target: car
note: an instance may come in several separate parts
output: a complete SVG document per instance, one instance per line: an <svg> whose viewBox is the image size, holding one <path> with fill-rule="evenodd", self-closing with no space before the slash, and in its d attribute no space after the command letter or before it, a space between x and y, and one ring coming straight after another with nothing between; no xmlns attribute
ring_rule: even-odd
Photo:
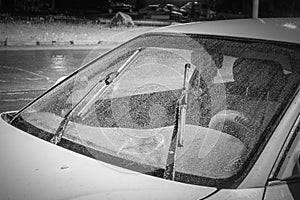
<svg viewBox="0 0 300 200"><path fill-rule="evenodd" d="M108 7L108 13L124 12L131 13L132 13L134 8L133 6L129 4L124 4L126 3L115 1L117 2L112 1L112 3L111 1Z"/></svg>
<svg viewBox="0 0 300 200"><path fill-rule="evenodd" d="M50 89L20 110L2 113L0 123L0 199L102 199L173 199L200 200L238 199L247 200L299 199L300 172L300 49L299 18L244 19L190 23L159 28L143 34L99 56L68 76L61 79Z"/></svg>
<svg viewBox="0 0 300 200"><path fill-rule="evenodd" d="M165 6L157 5L147 5L149 6L139 9L139 11L138 12L142 19L163 19L167 20L169 19L180 20L184 17L182 13L177 11L173 10L170 9Z"/></svg>
<svg viewBox="0 0 300 200"><path fill-rule="evenodd" d="M189 2L188 2L179 8L182 10L186 10L185 11L187 15L188 16L193 19L201 19L199 18L206 19L214 19L216 16L216 12L210 9L209 4L206 2L201 3L197 1L191 1Z"/></svg>
<svg viewBox="0 0 300 200"><path fill-rule="evenodd" d="M175 11L183 14L183 16L187 16L187 14L186 10L179 8L173 4L168 3L166 4L159 4L160 7L165 7L170 10L173 11Z"/></svg>

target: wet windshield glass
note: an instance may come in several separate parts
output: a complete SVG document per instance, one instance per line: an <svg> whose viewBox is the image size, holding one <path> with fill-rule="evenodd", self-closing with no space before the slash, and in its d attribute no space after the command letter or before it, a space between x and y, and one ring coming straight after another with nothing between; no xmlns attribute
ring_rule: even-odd
<svg viewBox="0 0 300 200"><path fill-rule="evenodd" d="M118 48L83 68L49 92L22 112L13 124L30 133L48 141L52 138L66 114L73 108L70 120L67 124L61 141L58 145L99 160L147 174L162 177L166 168L169 164L168 154L175 153L169 150L175 128L176 120L183 121L182 145L177 146L174 159L175 181L208 186L217 186L230 179L230 186L244 168L249 167L254 154L276 125L277 119L283 112L299 85L299 71L300 67L299 48L295 46L254 41L247 41L222 38L211 38L199 36L165 35L153 34L138 38ZM186 79L186 109L184 115L180 114L181 119L176 119L176 107L182 93L186 63L190 65ZM126 64L124 72L109 85L102 82L108 74L113 74ZM141 49L136 56L132 55L139 49Z"/></svg>

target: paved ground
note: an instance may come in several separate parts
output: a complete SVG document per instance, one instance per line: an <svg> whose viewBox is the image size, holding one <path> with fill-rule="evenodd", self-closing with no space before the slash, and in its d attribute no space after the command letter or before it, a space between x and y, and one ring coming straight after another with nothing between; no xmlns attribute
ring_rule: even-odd
<svg viewBox="0 0 300 200"><path fill-rule="evenodd" d="M80 48L66 49L56 48L39 48L41 49L19 47L9 51L0 50L0 112L19 109L41 94L50 87L62 76L66 76L90 60L100 55L109 49L94 49L89 46L85 48L83 46Z"/></svg>

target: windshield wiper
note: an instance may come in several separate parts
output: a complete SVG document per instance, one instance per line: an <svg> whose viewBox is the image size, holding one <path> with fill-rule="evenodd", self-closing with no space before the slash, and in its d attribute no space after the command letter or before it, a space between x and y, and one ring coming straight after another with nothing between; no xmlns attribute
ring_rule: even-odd
<svg viewBox="0 0 300 200"><path fill-rule="evenodd" d="M69 121L70 121L73 111L81 104L98 85L104 81L105 85L92 97L78 114L79 117L84 115L87 109L91 106L94 101L99 95L104 93L106 90L111 84L114 81L119 77L121 73L125 72L128 67L129 67L129 63L135 58L142 49L139 49L134 52L120 68L116 71L112 72L107 75L102 79L98 81L97 82L76 104L65 114L64 118L59 125L54 135L50 140L50 142L56 145L60 142L67 126Z"/></svg>
<svg viewBox="0 0 300 200"><path fill-rule="evenodd" d="M184 143L185 124L186 116L187 103L188 93L188 82L189 82L187 77L188 75L188 71L192 65L186 63L185 67L183 85L181 96L179 98L176 104L175 123L172 136L170 145L168 153L167 162L164 173L164 179L174 180L175 178L175 162L177 147L183 147Z"/></svg>

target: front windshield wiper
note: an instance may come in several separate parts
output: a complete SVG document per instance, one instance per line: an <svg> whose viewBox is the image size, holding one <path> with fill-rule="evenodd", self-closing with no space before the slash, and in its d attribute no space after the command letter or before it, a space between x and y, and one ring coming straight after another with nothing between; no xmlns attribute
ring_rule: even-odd
<svg viewBox="0 0 300 200"><path fill-rule="evenodd" d="M176 104L175 123L172 136L170 145L168 153L167 162L164 173L164 179L173 180L175 179L175 162L177 147L183 147L185 129L186 111L187 107L188 89L188 85L189 81L187 77L188 77L188 71L192 65L186 63L184 73L184 77L182 91L181 95L178 100Z"/></svg>
<svg viewBox="0 0 300 200"><path fill-rule="evenodd" d="M50 142L56 145L61 141L61 139L70 120L73 112L89 95L98 85L104 81L105 85L92 97L78 114L78 116L80 116L84 115L85 111L89 108L97 97L101 94L106 91L113 81L115 81L117 77L119 77L121 73L125 72L128 67L129 67L129 63L135 58L142 49L141 47L140 49L136 50L127 60L117 71L112 72L107 75L102 79L96 82L96 83L79 101L65 114L64 118L60 123L54 135L50 140Z"/></svg>

